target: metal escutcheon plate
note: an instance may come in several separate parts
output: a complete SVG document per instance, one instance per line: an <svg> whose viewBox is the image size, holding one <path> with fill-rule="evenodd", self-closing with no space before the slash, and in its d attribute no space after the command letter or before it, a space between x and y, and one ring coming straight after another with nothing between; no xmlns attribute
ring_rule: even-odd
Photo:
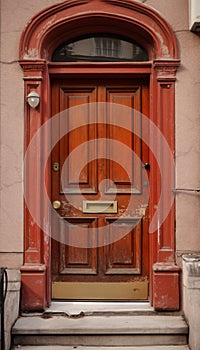
<svg viewBox="0 0 200 350"><path fill-rule="evenodd" d="M54 200L56 201L53 201L52 205L54 209L58 210L58 208L59 210L61 206L61 202L58 200Z"/></svg>

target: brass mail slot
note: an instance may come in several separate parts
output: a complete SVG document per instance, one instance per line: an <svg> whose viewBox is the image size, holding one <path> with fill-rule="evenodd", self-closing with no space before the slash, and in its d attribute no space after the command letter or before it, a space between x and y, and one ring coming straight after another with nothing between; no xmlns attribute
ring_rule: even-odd
<svg viewBox="0 0 200 350"><path fill-rule="evenodd" d="M117 201L103 201L99 200L101 201L83 201L83 213L117 213Z"/></svg>

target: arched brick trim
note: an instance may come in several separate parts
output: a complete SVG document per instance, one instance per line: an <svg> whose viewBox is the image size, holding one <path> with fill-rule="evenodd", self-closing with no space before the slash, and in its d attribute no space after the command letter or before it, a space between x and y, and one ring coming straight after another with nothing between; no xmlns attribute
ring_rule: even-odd
<svg viewBox="0 0 200 350"><path fill-rule="evenodd" d="M139 64L135 69L139 70L141 74L147 72L150 76L150 94L151 98L150 113L150 118L160 129L167 140L173 154L174 152L175 81L176 71L180 63L178 56L178 50L175 36L169 24L152 8L133 0L69 0L59 4L55 5L42 11L31 19L21 36L19 55L21 66L24 72L25 96L33 89L41 95L40 107L34 110L25 103L25 151L28 146L33 135L50 116L50 98L49 77L51 67L50 63L53 52L62 42L88 33L107 32L115 34L122 34L136 41L147 50L151 61L146 65ZM159 231L151 234L149 250L151 271L150 272L150 299L155 309L175 310L179 309L179 270L175 263L174 206ZM25 205L25 245L24 264L21 269L22 275L22 300L21 304L22 310L42 310L50 303L50 240L34 222L28 210ZM49 225L49 215L47 207L43 200L40 188L40 180L45 176L48 190L50 181L50 165L45 175L41 171L35 162L34 171L38 177L33 177L32 164L28 163L25 174L25 183L29 187L32 200L44 219L47 226ZM150 217L153 217L159 198L159 170L152 156L151 163L150 181L151 185ZM96 63L93 67L93 72L104 68L108 71L116 70L117 64L109 65ZM41 140L40 153L43 158L48 147L48 139L49 135L45 135L45 139ZM90 64L78 65L77 73L86 68L87 75L90 69ZM31 181L37 181L38 193L32 193ZM134 65L127 65L125 73L134 72ZM54 64L54 75L62 71L59 65ZM72 65L68 69L76 70L76 66ZM163 120L168 121L162 124ZM164 104L168 108L163 108Z"/></svg>

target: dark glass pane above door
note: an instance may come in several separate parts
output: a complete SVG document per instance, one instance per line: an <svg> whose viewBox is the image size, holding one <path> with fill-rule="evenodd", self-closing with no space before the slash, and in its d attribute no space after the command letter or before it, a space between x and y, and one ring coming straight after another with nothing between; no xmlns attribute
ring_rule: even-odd
<svg viewBox="0 0 200 350"><path fill-rule="evenodd" d="M146 50L136 43L118 37L112 36L101 36L97 35L69 42L64 43L56 49L53 55L52 60L54 62L83 62L81 61L90 62L142 62L150 60L146 51Z"/></svg>

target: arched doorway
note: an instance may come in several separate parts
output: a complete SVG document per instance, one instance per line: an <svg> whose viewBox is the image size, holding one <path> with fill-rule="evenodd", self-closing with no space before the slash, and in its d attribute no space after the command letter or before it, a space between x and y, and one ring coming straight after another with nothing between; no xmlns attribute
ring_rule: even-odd
<svg viewBox="0 0 200 350"><path fill-rule="evenodd" d="M86 1L79 1L68 1L45 10L34 17L30 22L21 37L20 50L20 64L24 71L25 91L25 97L34 89L40 96L40 104L38 108L32 109L25 103L25 151L29 150L31 142L42 125L51 118L51 82L56 78L64 76L96 76L103 74L117 79L117 75L124 78L124 85L130 75L135 78L147 78L149 82L149 118L158 128L174 154L174 88L176 71L180 63L178 57L177 45L173 32L167 23L155 12L151 8L133 1L94 0ZM37 152L33 152L30 159L25 157L25 189L28 194L30 207L25 202L25 253L24 264L21 268L22 276L22 310L29 310L44 309L50 302L51 298L50 285L51 276L50 231L50 211L49 202L44 200L44 188L40 185L44 182L49 195L51 197L51 180L52 166L49 161L43 166L42 160L49 159L50 133L46 130L36 141ZM175 263L174 250L175 252L174 209L173 203L162 225L158 224L150 235L148 248L149 260L150 299L155 309L177 310L179 306L179 269ZM123 35L131 41L137 42L148 54L150 60L143 62L70 62L52 62L52 56L56 49L64 43L90 35L92 33L103 35L110 33L116 36ZM150 187L150 198L149 202L150 222L154 217L162 191L161 180L166 184L165 196L171 197L172 193L168 194L173 187L173 177L171 173L164 181L160 178L167 170L155 160L155 155L150 152L149 159L151 170L149 175ZM160 159L165 156L158 140L153 139L152 144L159 149Z"/></svg>

